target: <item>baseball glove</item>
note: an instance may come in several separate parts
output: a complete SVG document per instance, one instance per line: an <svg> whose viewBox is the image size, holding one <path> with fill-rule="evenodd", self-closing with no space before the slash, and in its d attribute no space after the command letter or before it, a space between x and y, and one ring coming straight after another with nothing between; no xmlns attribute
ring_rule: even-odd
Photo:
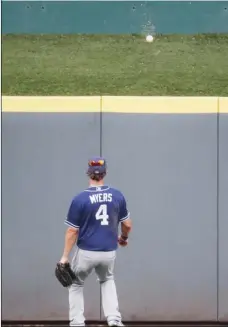
<svg viewBox="0 0 228 327"><path fill-rule="evenodd" d="M55 275L58 280L62 285L63 287L67 287L71 286L73 282L76 277L75 273L72 270L69 263L57 263L55 270Z"/></svg>

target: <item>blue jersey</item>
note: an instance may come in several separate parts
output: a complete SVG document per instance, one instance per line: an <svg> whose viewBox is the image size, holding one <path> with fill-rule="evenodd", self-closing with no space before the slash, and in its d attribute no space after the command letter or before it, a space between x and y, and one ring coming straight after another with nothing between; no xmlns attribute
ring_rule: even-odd
<svg viewBox="0 0 228 327"><path fill-rule="evenodd" d="M77 245L80 249L92 251L112 251L117 249L118 243L118 228L119 222L123 221L129 218L129 213L127 209L125 198L121 192L113 188L106 186L102 186L98 187L90 187L78 195L72 200L65 223L69 226L75 228L79 228L79 233L77 243Z"/></svg>

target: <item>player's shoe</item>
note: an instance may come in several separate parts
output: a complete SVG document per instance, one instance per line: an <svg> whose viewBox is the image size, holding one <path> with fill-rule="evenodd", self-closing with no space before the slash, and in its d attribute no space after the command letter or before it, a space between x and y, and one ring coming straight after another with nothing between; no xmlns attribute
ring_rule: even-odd
<svg viewBox="0 0 228 327"><path fill-rule="evenodd" d="M121 321L111 320L109 321L108 322L108 326L109 326L112 327L110 326L115 327L123 327L124 325Z"/></svg>

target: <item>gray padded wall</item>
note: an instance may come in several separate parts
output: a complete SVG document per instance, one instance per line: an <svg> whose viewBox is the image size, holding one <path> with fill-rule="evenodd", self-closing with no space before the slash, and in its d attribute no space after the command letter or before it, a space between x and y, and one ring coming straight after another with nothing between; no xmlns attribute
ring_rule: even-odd
<svg viewBox="0 0 228 327"><path fill-rule="evenodd" d="M63 223L72 197L86 186L87 180L83 172L85 168L85 163L91 154L96 154L100 152L100 114L34 114L15 114L3 113L2 134L2 230L2 319L6 320L21 319L30 319L34 320L45 319L68 319L68 292L59 285L54 276L54 268L63 251L65 227ZM99 286L92 275L85 288L86 306L86 313L87 319L100 319Z"/></svg>
<svg viewBox="0 0 228 327"><path fill-rule="evenodd" d="M219 319L222 320L228 321L228 114L221 114L220 117L219 140L220 141L219 154L219 168L220 166L219 174L220 178L219 179Z"/></svg>
<svg viewBox="0 0 228 327"><path fill-rule="evenodd" d="M216 320L216 226L216 115L161 115L103 114L103 155L107 157L110 170L107 181L121 189L126 195L134 223L134 227L129 248L118 251L116 270L116 277L121 309L124 319L133 320L198 320ZM62 252L65 228L63 222L72 196L85 187L87 180L83 172L87 158L91 155L99 153L100 125L100 114L15 114L3 113L2 136L2 189L2 220L3 236L2 245L2 319L68 319L68 293L60 287L54 277L53 269ZM220 120L220 257L219 319L227 320L227 242L226 232L227 228L227 149L226 145L228 117L224 115ZM100 315L99 287L93 274L86 285L85 293L86 319L99 319ZM26 275L33 269L34 279ZM46 270L42 268L46 263Z"/></svg>
<svg viewBox="0 0 228 327"><path fill-rule="evenodd" d="M123 318L129 320L217 320L216 277L216 131L216 115L156 115L112 114L105 113L103 117L102 151L108 162L110 170L107 180L122 190L126 195L134 226L128 249L119 249L116 269L116 278L121 309L123 313Z"/></svg>

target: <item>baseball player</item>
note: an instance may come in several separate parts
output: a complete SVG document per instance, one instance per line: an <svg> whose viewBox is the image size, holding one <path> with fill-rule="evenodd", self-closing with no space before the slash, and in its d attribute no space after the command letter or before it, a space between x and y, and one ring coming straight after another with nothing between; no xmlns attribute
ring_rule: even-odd
<svg viewBox="0 0 228 327"><path fill-rule="evenodd" d="M89 178L89 187L85 190L73 198L65 223L68 227L65 237L65 245L63 255L57 267L67 267L71 272L72 282L63 286L69 286L69 314L70 326L85 326L83 289L84 283L89 274L94 270L95 271L101 286L102 305L105 317L109 326L124 326L122 322L121 316L118 305L118 300L113 272L118 244L125 247L128 243L128 237L131 230L131 221L124 196L120 191L104 184L104 178L106 174L106 162L104 158L100 157L89 159L87 174ZM70 266L68 257L75 243L78 245ZM120 236L118 236L118 229L119 223L121 228ZM56 276L60 279L60 274L58 269Z"/></svg>

